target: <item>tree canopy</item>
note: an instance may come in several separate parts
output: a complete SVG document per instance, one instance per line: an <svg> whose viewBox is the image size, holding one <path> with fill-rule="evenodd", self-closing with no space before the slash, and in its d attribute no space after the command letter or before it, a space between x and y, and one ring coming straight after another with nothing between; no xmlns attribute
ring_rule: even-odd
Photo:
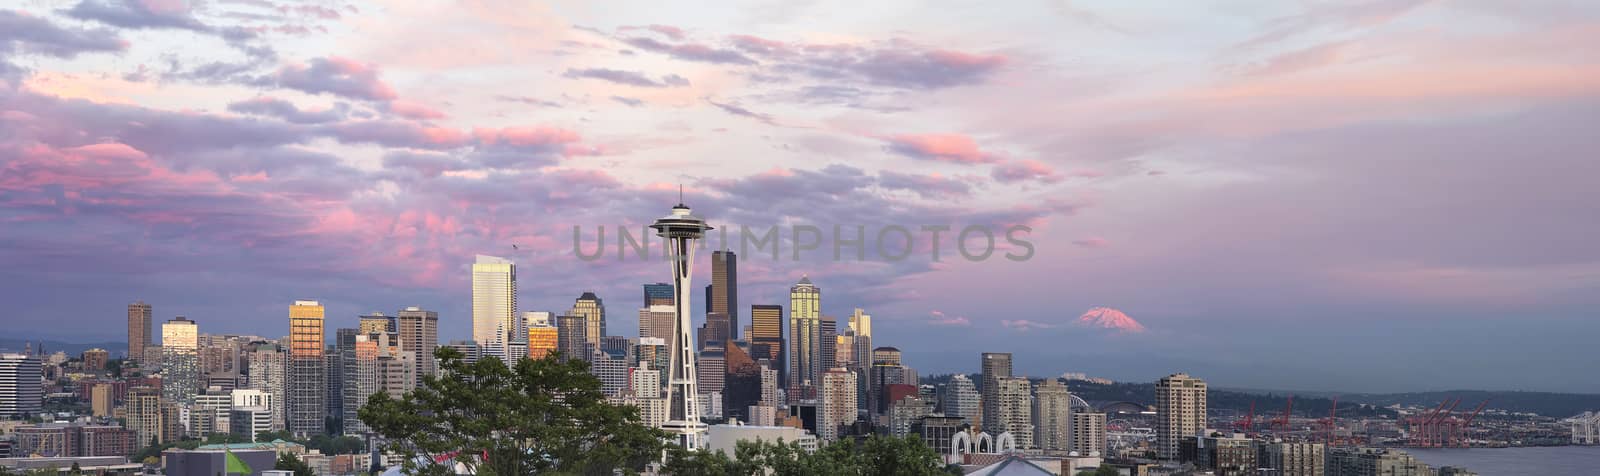
<svg viewBox="0 0 1600 476"><path fill-rule="evenodd" d="M578 359L563 361L555 356L538 359L521 359L511 368L493 356L468 364L457 350L446 347L436 351L440 375L424 377L420 386L397 399L379 392L359 410L359 418L386 441L387 448L404 455L407 474L453 474L451 457L482 475L514 475L547 473L611 475L616 471L632 474L660 457L667 435L662 431L642 425L636 408L607 402L598 380L588 372L588 363Z"/></svg>
<svg viewBox="0 0 1600 476"><path fill-rule="evenodd" d="M316 476L315 472L309 465L292 453L280 453L276 461L273 469L293 472L294 476Z"/></svg>

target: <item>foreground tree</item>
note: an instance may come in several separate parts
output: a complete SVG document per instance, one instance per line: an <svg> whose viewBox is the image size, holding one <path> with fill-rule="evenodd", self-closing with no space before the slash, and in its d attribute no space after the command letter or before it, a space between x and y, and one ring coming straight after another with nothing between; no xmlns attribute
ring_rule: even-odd
<svg viewBox="0 0 1600 476"><path fill-rule="evenodd" d="M738 442L734 458L721 452L694 452L672 449L661 473L677 476L702 475L751 476L821 476L844 475L901 476L931 476L952 474L936 452L914 437L869 436L860 446L852 440L841 440L809 454L794 443Z"/></svg>
<svg viewBox="0 0 1600 476"><path fill-rule="evenodd" d="M315 476L314 470L306 463L295 455L287 452L279 455L274 466L273 470L291 471L296 476Z"/></svg>
<svg viewBox="0 0 1600 476"><path fill-rule="evenodd" d="M387 441L387 448L405 455L405 473L428 475L454 474L452 467L458 461L478 474L503 476L548 473L610 475L617 471L633 474L660 456L667 434L641 424L635 407L610 404L604 397L599 381L589 373L587 363L576 359L564 362L553 356L542 359L521 359L510 368L494 357L467 364L456 350L446 347L436 352L441 374L424 378L421 386L397 400L382 393L373 395L358 413L362 421Z"/></svg>

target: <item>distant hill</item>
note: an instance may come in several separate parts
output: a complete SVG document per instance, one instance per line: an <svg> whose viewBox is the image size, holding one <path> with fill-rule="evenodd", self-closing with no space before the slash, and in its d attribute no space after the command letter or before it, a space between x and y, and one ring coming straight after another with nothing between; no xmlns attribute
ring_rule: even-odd
<svg viewBox="0 0 1600 476"><path fill-rule="evenodd" d="M1490 400L1486 408L1518 412L1525 412L1558 418L1570 417L1586 411L1600 410L1600 395L1544 392L1463 390L1449 390L1445 391L1414 392L1383 394L1348 394L1341 398L1383 406L1397 404L1419 406L1436 406L1446 399L1461 398L1459 409L1463 407L1469 410L1486 399Z"/></svg>
<svg viewBox="0 0 1600 476"><path fill-rule="evenodd" d="M1446 398L1461 398L1461 406L1469 410L1485 399L1491 399L1486 408L1517 412L1527 412L1555 418L1564 418L1590 410L1600 410L1600 395L1545 392L1462 390L1377 394L1235 389L1211 388L1208 393L1208 406L1214 410L1233 410L1242 413L1248 411L1253 400L1258 420L1279 415L1286 408L1288 394L1295 394L1293 414L1305 417L1327 416L1334 395L1339 396L1339 417L1391 415L1396 413L1383 407L1396 404L1416 406L1437 406ZM1102 384L1075 380L1067 382L1069 389L1077 396L1091 402L1107 402L1126 401L1148 406L1154 404L1154 384L1121 382ZM933 375L924 379L924 383L942 383L948 380L949 375ZM979 379L974 378L976 384L981 386Z"/></svg>

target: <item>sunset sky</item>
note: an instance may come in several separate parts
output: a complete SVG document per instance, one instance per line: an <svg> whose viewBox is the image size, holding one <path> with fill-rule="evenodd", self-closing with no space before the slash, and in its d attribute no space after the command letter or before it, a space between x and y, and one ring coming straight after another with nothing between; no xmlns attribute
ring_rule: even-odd
<svg viewBox="0 0 1600 476"><path fill-rule="evenodd" d="M748 253L740 260L740 304L787 304L787 288L805 273L822 289L824 314L843 318L860 306L875 317L876 344L898 346L921 374L977 371L979 351L1013 351L1018 372L1041 377L1069 371L1140 382L1183 370L1219 386L1368 391L1474 388L1600 392L1594 338L1600 331L1600 21L1600 3L1583 1L861 2L642 2L408 1L291 3L283 0L21 0L0 6L0 278L7 336L87 342L125 340L125 305L139 299L153 304L158 322L184 314L209 333L287 334L287 307L298 298L327 303L330 328L355 326L357 314L418 305L441 312L441 338L464 339L471 332L469 267L476 253L517 260L522 310L564 311L587 289L606 300L610 333L634 336L642 283L670 280L664 261L616 260L615 226L637 231L682 199L716 227L866 226L869 255L882 226L1030 226L1034 256L1018 263L1000 256L1018 250L999 235L995 257L970 263L945 234L935 263L925 234L909 260L833 261L830 247L795 260ZM1077 322L1098 306L1119 310L1142 329L1109 329ZM590 250L599 226L607 227L607 256L591 263L573 256L574 225ZM709 261L700 261L695 286L709 282Z"/></svg>

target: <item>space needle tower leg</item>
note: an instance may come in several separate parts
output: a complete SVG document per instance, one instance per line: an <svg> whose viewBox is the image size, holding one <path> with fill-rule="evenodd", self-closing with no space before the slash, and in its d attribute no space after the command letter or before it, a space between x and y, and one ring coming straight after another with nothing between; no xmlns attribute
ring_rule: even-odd
<svg viewBox="0 0 1600 476"><path fill-rule="evenodd" d="M688 450L700 450L704 445L704 437L708 427L700 420L696 377L696 356L690 329L691 306L690 281L697 242L710 227L701 219L692 215L689 207L680 203L672 208L671 214L657 220L651 227L666 241L668 258L673 274L675 318L673 338L669 345L669 417L661 428L673 436L678 445Z"/></svg>

